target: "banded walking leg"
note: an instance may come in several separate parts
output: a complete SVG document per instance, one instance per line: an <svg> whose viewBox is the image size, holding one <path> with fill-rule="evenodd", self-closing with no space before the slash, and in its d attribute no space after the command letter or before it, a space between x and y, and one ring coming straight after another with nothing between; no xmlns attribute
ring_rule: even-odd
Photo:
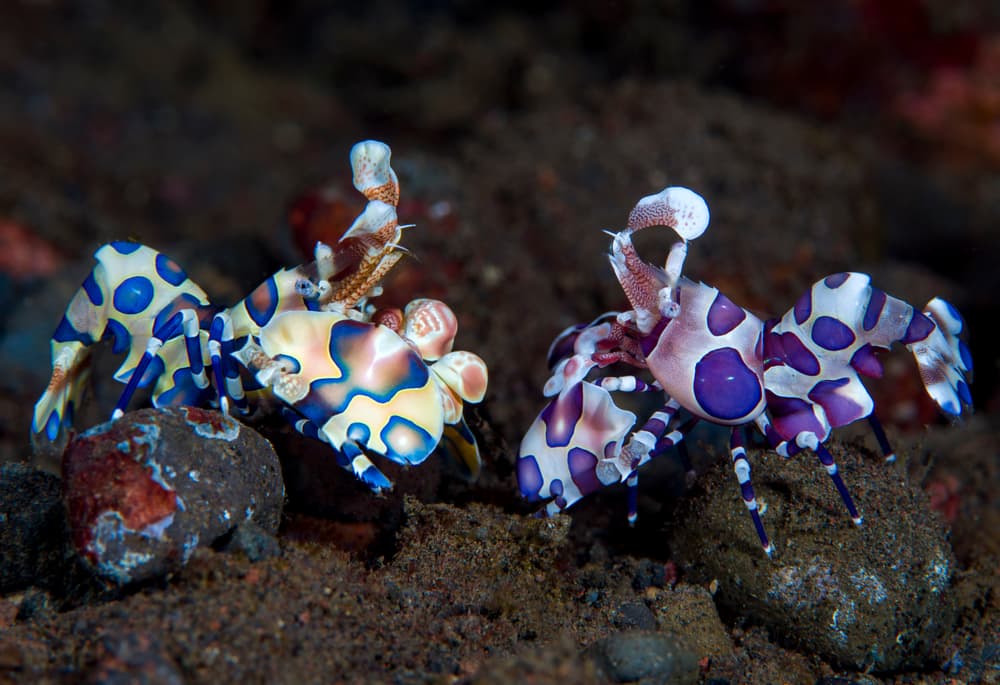
<svg viewBox="0 0 1000 685"><path fill-rule="evenodd" d="M233 358L234 346L234 337L232 320L228 313L223 311L214 316L210 329L208 345L215 384L219 399L220 410L225 414L230 414L230 401L243 413L247 413L248 407L239 373L238 366Z"/></svg>
<svg viewBox="0 0 1000 685"><path fill-rule="evenodd" d="M691 418L679 427L659 437L644 463L658 457L672 447L676 446L680 449L684 444L684 439L693 427L699 422L699 418ZM626 480L627 489L628 521L630 526L634 526L638 515L638 468ZM693 478L693 472L690 461L685 450L681 465L685 467L686 484L688 479ZM667 414L666 410L658 413Z"/></svg>
<svg viewBox="0 0 1000 685"><path fill-rule="evenodd" d="M744 437L742 426L734 426L731 432L730 449L734 470L740 485L741 495L752 520L764 552L770 557L773 555L773 548L767 535L760 517L760 512L751 479L751 468L746 456Z"/></svg>
<svg viewBox="0 0 1000 685"><path fill-rule="evenodd" d="M629 472L625 480L627 486L628 520L631 526L637 521L638 492L638 469L670 446L683 439L683 435L676 430L667 437L666 432L670 422L680 408L680 404L670 398L663 407L652 414L642 427L631 436L623 451L623 458L628 459L627 467ZM660 452L655 451L662 441L669 438L669 444L665 444Z"/></svg>
<svg viewBox="0 0 1000 685"><path fill-rule="evenodd" d="M592 383L610 392L651 392L663 390L657 382L648 383L633 375L625 376L611 376L595 379Z"/></svg>
<svg viewBox="0 0 1000 685"><path fill-rule="evenodd" d="M112 413L112 420L117 420L123 415L140 384L145 385L142 381L154 359L165 342L187 332L184 323L184 312L190 312L190 316L194 318L194 312L190 310L182 310L176 313L155 329L147 343L145 351L133 369L125 388L121 394ZM195 356L200 364L200 351ZM150 378L147 383L154 382L156 378ZM193 364L189 354L189 364ZM162 367L156 375L163 372Z"/></svg>
<svg viewBox="0 0 1000 685"><path fill-rule="evenodd" d="M324 434L314 422L284 406L281 411L283 417L300 433L307 437L324 442L329 445L333 452L338 466L351 473L359 480L377 494L384 490L392 489L392 483L368 458L358 444L353 441L345 442L341 449L331 444Z"/></svg>
<svg viewBox="0 0 1000 685"><path fill-rule="evenodd" d="M863 521L844 482L839 473L838 467L830 453L813 433L801 433L796 440L800 447L810 449L815 452L829 475L842 499L855 525L861 525Z"/></svg>
<svg viewBox="0 0 1000 685"><path fill-rule="evenodd" d="M895 452L891 447L881 423L873 412L868 417L868 421L873 431L881 449L886 462L894 462L896 458Z"/></svg>

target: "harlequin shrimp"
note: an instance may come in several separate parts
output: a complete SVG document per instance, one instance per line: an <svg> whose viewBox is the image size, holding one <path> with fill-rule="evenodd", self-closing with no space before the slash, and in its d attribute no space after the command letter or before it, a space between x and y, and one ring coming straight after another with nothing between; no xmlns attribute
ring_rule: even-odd
<svg viewBox="0 0 1000 685"><path fill-rule="evenodd" d="M603 314L589 324L571 327L558 336L549 351L550 376L543 393L552 398L527 431L520 446L517 470L521 495L532 501L548 501L538 515L554 515L600 487L624 481L628 485L630 523L637 517L638 468L680 442L699 420L731 427L730 454L743 498L764 551L772 555L751 481L743 427L753 423L773 449L786 458L806 449L814 452L829 475L855 524L863 520L825 444L833 429L867 418L887 461L895 458L861 377L880 378L883 368L875 352L899 342L913 353L926 391L947 415L959 416L972 401L966 376L973 369L969 349L958 337L964 326L960 313L939 297L931 300L922 312L873 286L865 273L837 273L818 281L782 318L763 321L711 286L687 279L681 274L689 243L708 229L709 211L704 199L687 188L671 187L640 200L631 212L625 229L613 235L610 263L633 309ZM678 235L663 268L641 261L631 241L632 233L651 226L670 226ZM635 431L636 415L615 405L612 392L655 392L664 395L663 406ZM618 362L648 372L652 381L633 376L590 377L592 371ZM679 424L681 409L691 417Z"/></svg>
<svg viewBox="0 0 1000 685"><path fill-rule="evenodd" d="M275 273L233 307L217 307L174 261L150 247L132 242L111 242L96 251L97 264L72 299L51 340L53 376L33 412L32 439L37 449L62 450L90 373L94 344L110 339L113 352L126 355L113 378L126 385L112 413L115 420L125 412L138 388L151 386L152 405L216 405L227 415L278 410L302 434L328 443L340 464L376 492L392 484L365 454L376 453L404 465L421 464L446 436L475 475L479 468L478 449L462 415L464 402L481 402L487 386L486 364L474 353L452 349L457 329L456 316L443 301L414 299L403 309L376 310L367 300L381 293L380 280L406 252L399 243L403 227L397 222L398 180L390 165L390 147L374 140L356 144L350 153L354 186L369 200L366 207L335 245L316 244L314 262Z"/></svg>

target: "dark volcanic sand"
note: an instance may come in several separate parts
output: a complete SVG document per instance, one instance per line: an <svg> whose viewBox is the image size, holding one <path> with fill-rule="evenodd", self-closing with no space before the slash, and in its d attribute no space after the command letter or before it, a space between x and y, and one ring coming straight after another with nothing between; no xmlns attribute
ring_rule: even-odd
<svg viewBox="0 0 1000 685"><path fill-rule="evenodd" d="M4 254L0 460L27 461L30 408L48 377L47 339L101 242L132 237L174 256L214 299L229 304L277 268L304 260L285 225L284 210L293 196L328 181L349 191L347 152L357 139L376 138L390 143L402 186L405 245L418 257L400 264L386 285L387 299L444 298L460 316L458 348L477 351L491 366L490 391L473 416L487 465L477 485L466 485L437 459L409 472L386 468L397 489L377 500L324 458L323 450L270 423L262 428L282 458L288 495L280 556L251 564L242 554L202 550L173 578L126 591L101 587L76 570L0 600L0 682L124 682L128 672L148 683L244 682L531 683L607 682L583 650L638 630L677 648L697 666L694 682L998 682L1000 488L995 295L1000 184L996 167L923 147L917 163L878 114L822 124L710 84L721 49L693 27L698 12L551 8L539 21L515 14L386 6L353 21L307 2L284 12L258 4L214 3L142 11L83 3L11 3L0 12L0 221L20 223L57 252L58 268L35 277L14 275L13 262L42 272L41 261ZM706 196L713 225L692 247L685 271L763 315L783 313L812 281L839 270L868 271L880 287L915 304L941 294L965 312L972 335L977 413L960 427L926 418L912 360L896 354L875 394L902 462L855 487L862 509L891 512L902 488L929 509L923 488L938 494L956 564L947 606L929 613L949 626L922 649L920 663L873 676L823 657L812 641L765 628L764 617L727 602L697 555L697 524L674 528L717 489L718 472L684 494L676 469L657 463L644 478L639 526L624 526L624 492L617 488L580 504L570 517L536 522L517 498L512 466L520 437L542 405L546 347L557 331L626 304L606 262L607 228L620 227L635 200L668 184L689 186ZM847 569L863 560L864 535L853 528L817 464L810 496L823 503L833 535L791 514L778 545L833 536ZM756 544L731 474L717 434L704 430L690 445L699 470L723 469L730 478L733 546ZM99 423L116 390L107 363L80 426ZM667 232L649 231L636 238L641 254L658 263L672 242ZM878 462L861 432L844 430L836 447ZM941 540L939 513L897 522ZM601 30L630 36L613 42Z"/></svg>

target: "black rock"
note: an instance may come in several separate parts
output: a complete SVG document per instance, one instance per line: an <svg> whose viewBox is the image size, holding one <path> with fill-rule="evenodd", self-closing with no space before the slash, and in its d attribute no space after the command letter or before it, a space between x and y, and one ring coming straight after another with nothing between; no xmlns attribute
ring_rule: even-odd
<svg viewBox="0 0 1000 685"><path fill-rule="evenodd" d="M283 505L284 491L279 462L270 444L255 431L217 412L187 407L144 409L94 428L74 438L63 455L64 492L74 547L96 574L119 584L155 578L182 568L196 547L212 545L248 520L270 535L277 531Z"/></svg>

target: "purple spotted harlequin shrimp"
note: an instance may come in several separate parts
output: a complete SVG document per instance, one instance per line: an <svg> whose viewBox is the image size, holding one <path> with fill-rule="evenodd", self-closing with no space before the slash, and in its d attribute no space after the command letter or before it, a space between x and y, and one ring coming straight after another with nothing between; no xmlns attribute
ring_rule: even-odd
<svg viewBox="0 0 1000 685"><path fill-rule="evenodd" d="M481 402L488 382L485 363L471 352L452 350L458 320L445 302L417 298L403 309L376 310L367 300L381 293L381 279L404 254L396 211L399 188L387 144L365 140L350 151L355 187L369 199L366 207L334 247L318 242L313 263L278 271L233 307L217 307L174 261L146 245L116 241L98 249L97 264L71 301L51 340L53 376L35 407L31 436L37 450L61 452L89 377L91 352L98 341L111 340L113 352L126 355L114 378L125 385L111 418L121 417L139 387L151 386L153 406L216 405L227 415L234 411L241 415L277 408L299 432L328 443L340 464L376 492L392 485L365 453L375 453L407 466L422 463L445 437L474 476L481 466L475 441L462 416L464 402Z"/></svg>
<svg viewBox="0 0 1000 685"><path fill-rule="evenodd" d="M539 515L553 515L600 488L623 481L628 485L630 523L636 520L638 468L680 442L699 420L732 427L729 449L743 498L763 548L769 555L774 551L763 526L750 476L742 427L753 423L777 452L786 458L806 449L813 451L828 473L855 523L863 521L825 443L834 429L867 417L887 460L895 459L861 377L880 377L883 369L875 351L900 342L914 354L926 390L946 414L957 416L972 403L967 377L973 367L968 347L958 338L965 324L956 310L941 298L932 299L922 312L872 286L867 274L836 273L814 284L783 317L764 322L711 286L689 280L681 274L689 243L708 229L709 211L704 199L686 188L671 187L642 199L632 210L625 229L613 235L610 263L633 309L606 313L590 323L571 327L558 336L549 351L550 376L543 393L552 399L529 428L520 445L517 470L521 495L532 501L547 501ZM679 235L662 268L642 261L632 244L631 234L650 226L669 226ZM665 398L662 406L636 431L636 415L615 405L613 392L657 392ZM599 376L590 372L619 362L647 372L652 381L633 376Z"/></svg>

